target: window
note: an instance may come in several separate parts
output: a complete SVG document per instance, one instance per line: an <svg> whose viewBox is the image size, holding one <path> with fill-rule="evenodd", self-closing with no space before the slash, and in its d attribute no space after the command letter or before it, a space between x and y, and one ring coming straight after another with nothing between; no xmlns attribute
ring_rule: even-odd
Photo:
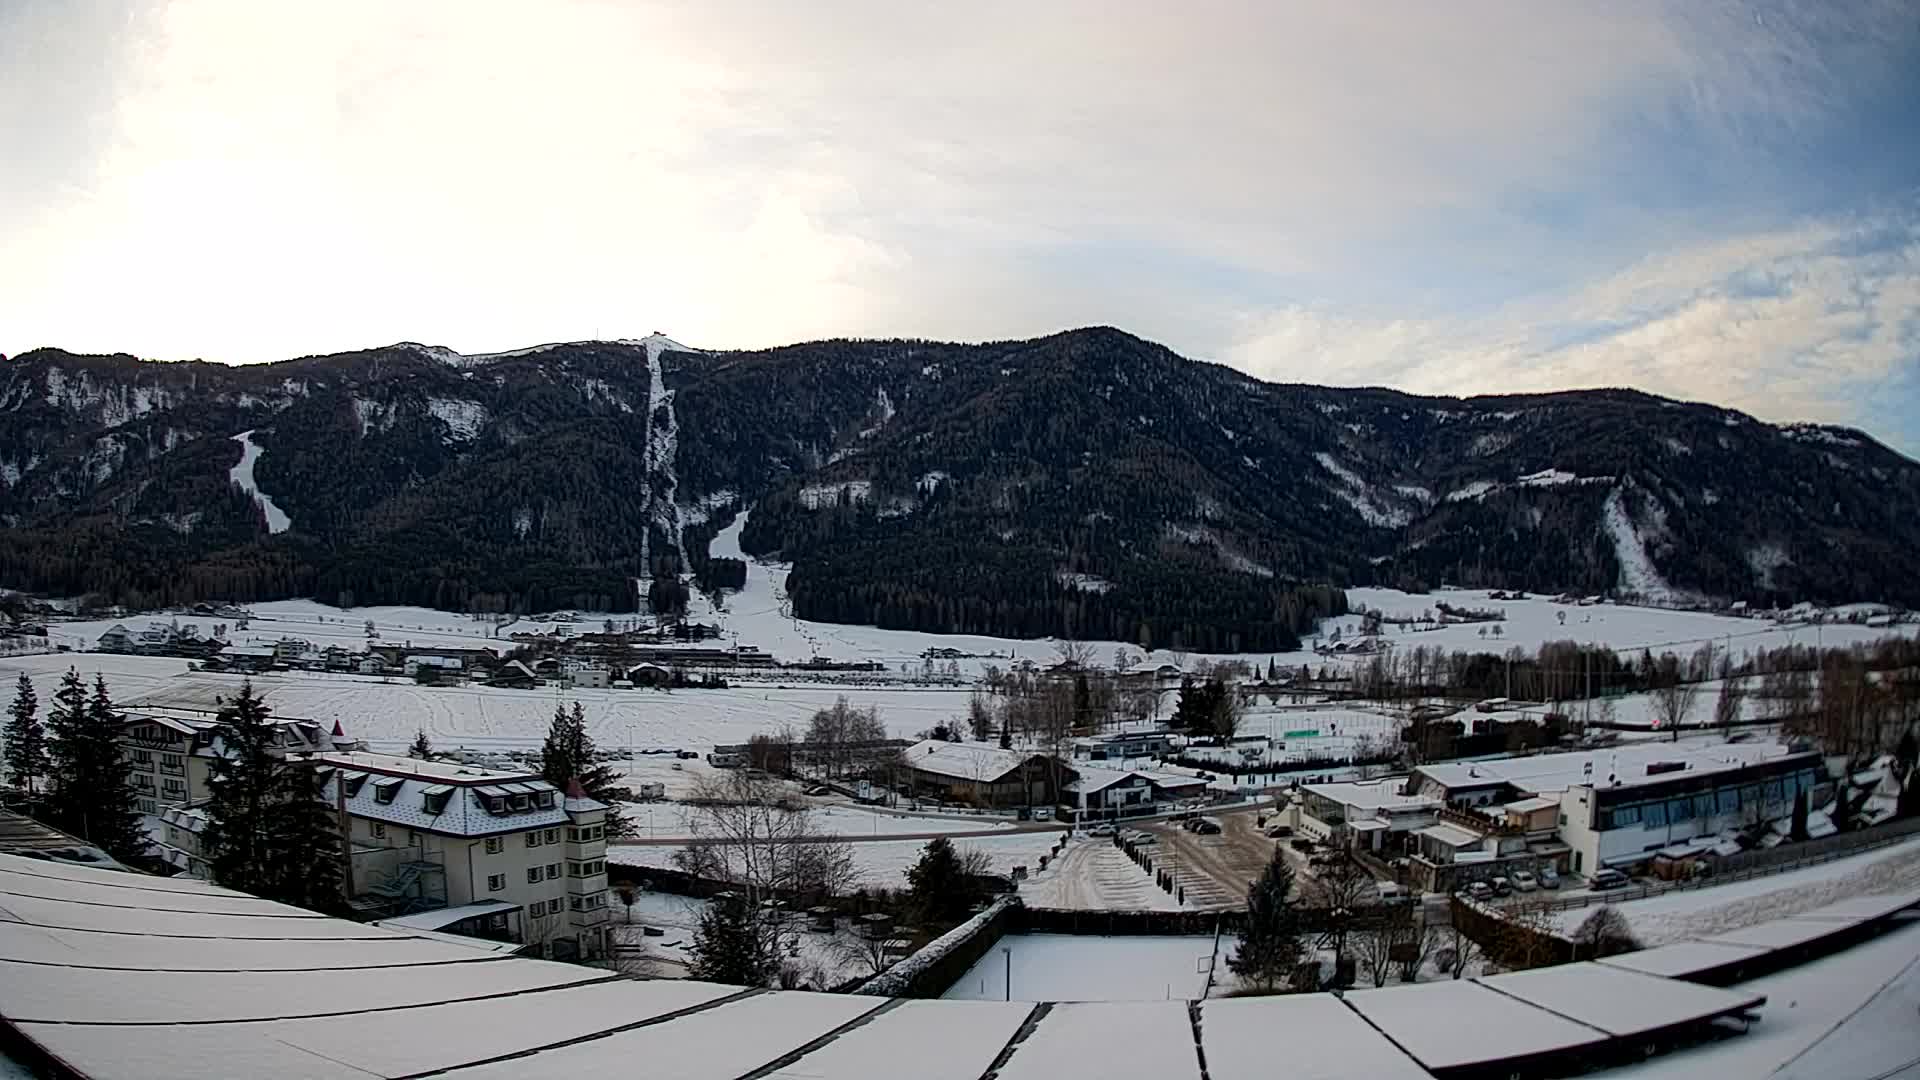
<svg viewBox="0 0 1920 1080"><path fill-rule="evenodd" d="M384 839L387 834L386 824L381 822L371 822L370 827L371 835L377 839Z"/></svg>
<svg viewBox="0 0 1920 1080"><path fill-rule="evenodd" d="M540 868L534 867L528 869L526 873L528 884L537 884L542 880L542 876Z"/></svg>
<svg viewBox="0 0 1920 1080"><path fill-rule="evenodd" d="M493 874L488 877L487 882L489 891L502 891L505 887L506 879L504 874Z"/></svg>
<svg viewBox="0 0 1920 1080"><path fill-rule="evenodd" d="M1711 817L1714 812L1715 799L1713 793L1705 793L1693 796L1692 801L1693 814L1697 818Z"/></svg>
<svg viewBox="0 0 1920 1080"><path fill-rule="evenodd" d="M151 768L154 758L152 752L144 750L134 750L131 755L131 759L136 766Z"/></svg>
<svg viewBox="0 0 1920 1080"><path fill-rule="evenodd" d="M559 843L559 830L556 828L549 828L544 831L543 842L549 844Z"/></svg>
<svg viewBox="0 0 1920 1080"><path fill-rule="evenodd" d="M418 832L413 830L409 830L407 836L407 844L410 846L419 846L421 842L421 838Z"/></svg>
<svg viewBox="0 0 1920 1080"><path fill-rule="evenodd" d="M1669 822L1675 824L1690 820L1693 815L1693 803L1690 798L1683 797L1667 801L1667 817Z"/></svg>
<svg viewBox="0 0 1920 1080"><path fill-rule="evenodd" d="M586 861L568 861L568 876L578 878L589 877L604 872L604 860L588 860Z"/></svg>
<svg viewBox="0 0 1920 1080"><path fill-rule="evenodd" d="M1716 794L1716 806L1719 813L1724 814L1734 813L1738 809L1739 793L1736 789L1723 789Z"/></svg>
<svg viewBox="0 0 1920 1080"><path fill-rule="evenodd" d="M536 793L535 799L536 805L541 809L551 809L554 805L554 793L551 791Z"/></svg>
<svg viewBox="0 0 1920 1080"><path fill-rule="evenodd" d="M140 812L146 814L152 814L156 813L156 803L152 800L142 799L137 801L137 807Z"/></svg>
<svg viewBox="0 0 1920 1080"><path fill-rule="evenodd" d="M539 830L534 830L525 834L525 841L526 847L531 848L539 846L541 842Z"/></svg>
<svg viewBox="0 0 1920 1080"><path fill-rule="evenodd" d="M375 786L375 799L378 804L392 804L403 782L398 778L378 781Z"/></svg>
<svg viewBox="0 0 1920 1080"><path fill-rule="evenodd" d="M1643 823L1649 828L1661 828L1667 826L1667 804L1663 802L1648 803L1641 809Z"/></svg>
<svg viewBox="0 0 1920 1080"><path fill-rule="evenodd" d="M547 864L545 868L545 875L548 880L553 880L558 879L561 875L561 864L557 862Z"/></svg>
<svg viewBox="0 0 1920 1080"><path fill-rule="evenodd" d="M486 839L485 844L485 852L488 854L498 854L502 852L504 848L504 843L502 837L491 837Z"/></svg>
<svg viewBox="0 0 1920 1080"><path fill-rule="evenodd" d="M531 805L530 795L525 794L517 794L512 796L511 801L512 808L517 811L524 811L529 809Z"/></svg>
<svg viewBox="0 0 1920 1080"><path fill-rule="evenodd" d="M504 797L496 796L489 796L485 798L485 806L488 812L494 814L501 814L505 812L506 808L506 801Z"/></svg>
<svg viewBox="0 0 1920 1080"><path fill-rule="evenodd" d="M163 792L170 796L185 796L185 784L180 780L168 778L164 780L162 786Z"/></svg>
<svg viewBox="0 0 1920 1080"><path fill-rule="evenodd" d="M423 811L429 814L437 815L445 811L451 792L443 791L426 793L423 802Z"/></svg>
<svg viewBox="0 0 1920 1080"><path fill-rule="evenodd" d="M367 776L362 773L343 777L343 795L350 798L356 796L364 784Z"/></svg>

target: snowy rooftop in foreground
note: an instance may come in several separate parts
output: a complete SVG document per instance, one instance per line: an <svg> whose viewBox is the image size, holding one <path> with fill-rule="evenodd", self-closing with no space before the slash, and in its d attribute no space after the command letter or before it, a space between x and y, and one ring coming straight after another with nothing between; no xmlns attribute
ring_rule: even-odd
<svg viewBox="0 0 1920 1080"><path fill-rule="evenodd" d="M1760 984L1730 992L1594 964L1350 993L1188 1003L1183 1000L1065 1004L888 1000L880 997L744 990L689 981L635 981L599 970L521 958L394 929L341 922L192 881L159 879L0 855L0 1016L79 1076L122 1077L449 1075L566 1078L639 1069L650 1077L731 1080L740 1076L971 1079L994 1069L1007 1080L1077 1076L1198 1077L1202 1060L1219 1080L1276 1075L1338 1080L1410 1080L1428 1070L1477 1069L1535 1055L1634 1043L1655 1029L1740 1011L1773 992ZM1796 1033L1784 1059L1767 1042L1770 1022L1741 1039L1681 1055L1703 1061L1770 1058L1769 1068L1720 1070L1713 1075L1760 1075L1819 1039L1819 1030L1789 1014L1777 1026ZM1847 901L1778 921L1830 934L1920 898L1910 894ZM1879 986L1911 961L1912 932L1900 930L1887 946L1860 947L1834 958L1843 974L1871 964ZM1890 1005L1872 1016L1895 1027L1911 1016ZM1872 987L1855 977L1849 1002L1868 1001ZM1707 945L1726 954L1759 950ZM1841 1023L1851 1012L1824 1010Z"/></svg>

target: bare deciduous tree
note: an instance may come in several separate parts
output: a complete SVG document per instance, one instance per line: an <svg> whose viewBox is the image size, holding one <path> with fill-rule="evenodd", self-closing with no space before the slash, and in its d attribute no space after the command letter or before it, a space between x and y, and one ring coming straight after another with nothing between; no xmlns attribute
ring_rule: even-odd
<svg viewBox="0 0 1920 1080"><path fill-rule="evenodd" d="M812 827L809 810L787 800L780 782L751 776L742 770L727 770L703 776L694 787L690 817L698 840L674 853L675 867L700 879L723 883L739 894L748 920L765 958L775 958L783 918L775 901L807 902L839 894L851 887L857 878L849 845L824 836Z"/></svg>
<svg viewBox="0 0 1920 1080"><path fill-rule="evenodd" d="M1655 715L1661 725L1669 731L1672 739L1677 741L1682 726L1692 710L1697 694L1697 686L1681 680L1676 673L1652 691L1652 698Z"/></svg>
<svg viewBox="0 0 1920 1080"><path fill-rule="evenodd" d="M1745 690L1738 678L1728 678L1722 684L1720 694L1715 706L1715 723L1725 736L1731 736L1734 727L1738 725L1743 716L1745 701Z"/></svg>

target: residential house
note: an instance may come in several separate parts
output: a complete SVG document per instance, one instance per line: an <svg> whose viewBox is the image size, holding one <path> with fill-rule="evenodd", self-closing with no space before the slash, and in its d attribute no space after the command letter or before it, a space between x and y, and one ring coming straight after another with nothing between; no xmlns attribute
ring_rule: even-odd
<svg viewBox="0 0 1920 1080"><path fill-rule="evenodd" d="M1065 779L1065 769L1044 755L1020 751L999 749L990 745L926 740L906 748L901 759L913 791L924 796L994 808L1052 806L1058 801L1056 783Z"/></svg>
<svg viewBox="0 0 1920 1080"><path fill-rule="evenodd" d="M1409 848L1412 834L1434 822L1442 803L1431 796L1404 794L1405 776L1376 781L1303 784L1289 810L1290 824L1300 836L1323 843L1360 848L1375 853L1397 853Z"/></svg>
<svg viewBox="0 0 1920 1080"><path fill-rule="evenodd" d="M133 653L140 650L134 636L125 625L116 623L100 636L96 644L96 651L114 653Z"/></svg>

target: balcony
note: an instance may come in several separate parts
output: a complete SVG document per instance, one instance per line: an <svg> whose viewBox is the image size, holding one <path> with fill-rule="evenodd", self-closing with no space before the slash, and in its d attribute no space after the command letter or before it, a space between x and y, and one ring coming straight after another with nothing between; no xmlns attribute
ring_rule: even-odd
<svg viewBox="0 0 1920 1080"><path fill-rule="evenodd" d="M587 927L597 926L607 923L611 917L611 909L604 907L598 909L586 911L568 911L569 922L574 926Z"/></svg>
<svg viewBox="0 0 1920 1080"><path fill-rule="evenodd" d="M178 764L168 764L163 762L159 768L161 774L170 776L183 777L185 773L184 765Z"/></svg>

